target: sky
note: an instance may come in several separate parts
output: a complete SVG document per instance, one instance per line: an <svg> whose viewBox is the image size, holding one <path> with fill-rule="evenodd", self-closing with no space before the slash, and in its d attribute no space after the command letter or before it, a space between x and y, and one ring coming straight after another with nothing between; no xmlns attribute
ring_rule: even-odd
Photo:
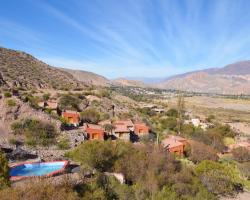
<svg viewBox="0 0 250 200"><path fill-rule="evenodd" d="M190 71L213 67L221 67L237 61L250 59L250 14L249 10L250 0L7 0L0 0L0 46L24 51L53 66L91 71L105 76L112 79L119 77L165 77Z"/></svg>

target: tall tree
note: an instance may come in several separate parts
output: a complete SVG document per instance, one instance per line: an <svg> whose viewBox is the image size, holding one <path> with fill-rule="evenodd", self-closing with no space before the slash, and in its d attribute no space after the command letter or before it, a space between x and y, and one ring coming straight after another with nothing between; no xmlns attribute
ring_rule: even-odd
<svg viewBox="0 0 250 200"><path fill-rule="evenodd" d="M177 127L178 133L179 135L181 131L181 127L183 123L184 108L185 106L184 95L181 93L179 93L178 95L177 106L178 116L177 123Z"/></svg>

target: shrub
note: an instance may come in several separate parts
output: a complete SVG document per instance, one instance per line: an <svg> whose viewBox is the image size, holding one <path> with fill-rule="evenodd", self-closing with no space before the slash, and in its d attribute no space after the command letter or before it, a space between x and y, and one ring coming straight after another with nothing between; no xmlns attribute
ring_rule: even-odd
<svg viewBox="0 0 250 200"><path fill-rule="evenodd" d="M242 147L238 147L238 148L232 150L232 154L234 159L239 162L245 162L250 161L250 151L246 148Z"/></svg>
<svg viewBox="0 0 250 200"><path fill-rule="evenodd" d="M237 186L240 184L235 183L232 174L228 173L230 170L226 167L222 165L222 164L206 160L208 161L203 161L199 164L196 166L195 170L196 174L200 177L201 181L206 188L213 194L226 196L227 195L233 195L236 191L237 193Z"/></svg>
<svg viewBox="0 0 250 200"><path fill-rule="evenodd" d="M69 94L66 94L62 96L59 100L59 108L62 110L74 110L79 111L80 109L81 100L78 98L74 96Z"/></svg>
<svg viewBox="0 0 250 200"><path fill-rule="evenodd" d="M172 117L167 117L169 118L161 119L160 121L162 129L164 129L175 130L177 126L177 122L176 118Z"/></svg>
<svg viewBox="0 0 250 200"><path fill-rule="evenodd" d="M6 102L7 106L12 107L16 106L16 101L12 99L8 99Z"/></svg>
<svg viewBox="0 0 250 200"><path fill-rule="evenodd" d="M50 95L51 94L47 93L43 95L43 100L45 101L49 100L50 96Z"/></svg>
<svg viewBox="0 0 250 200"><path fill-rule="evenodd" d="M58 145L57 143L58 148L62 150L66 150L70 148L70 141L66 138L61 138L63 139L59 140Z"/></svg>
<svg viewBox="0 0 250 200"><path fill-rule="evenodd" d="M178 116L178 111L176 109L172 108L173 109L169 109L166 114L168 115L166 116L177 118Z"/></svg>
<svg viewBox="0 0 250 200"><path fill-rule="evenodd" d="M5 98L9 98L13 96L12 95L10 92L4 92L4 96Z"/></svg>
<svg viewBox="0 0 250 200"><path fill-rule="evenodd" d="M95 124L99 122L100 118L100 113L96 110L94 108L91 108L87 109L80 113L81 115L81 119L86 122L90 123L94 123Z"/></svg>
<svg viewBox="0 0 250 200"><path fill-rule="evenodd" d="M39 180L34 180L31 182L24 182L26 183L15 187L5 189L0 192L0 199L3 200L18 200L22 199L29 200L36 200L34 199L41 200L80 200L80 199L74 191L72 185L71 187L71 183L62 183L51 186L53 183L43 180L37 181Z"/></svg>
<svg viewBox="0 0 250 200"><path fill-rule="evenodd" d="M25 135L26 138L26 142L33 146L33 145L38 144L46 146L54 143L55 142L55 138L57 134L56 127L46 122L37 120L35 119L26 119L18 122L15 122L11 124L11 128L15 135L16 134Z"/></svg>
<svg viewBox="0 0 250 200"><path fill-rule="evenodd" d="M194 163L198 163L204 160L208 160L217 161L218 159L217 152L211 147L203 143L198 142L194 141L190 141L192 142L189 142L190 146L190 154L188 155L190 160L194 162Z"/></svg>
<svg viewBox="0 0 250 200"><path fill-rule="evenodd" d="M8 161L3 153L0 150L0 189L2 189L6 187L10 186L9 176L9 172Z"/></svg>
<svg viewBox="0 0 250 200"><path fill-rule="evenodd" d="M104 142L100 141L86 141L71 152L70 152L68 156L72 158L74 160L78 162L80 162L83 167L83 168L92 170L94 169L104 172L102 171L111 170L109 169L113 166L115 159L115 153L113 149L113 145L111 141Z"/></svg>
<svg viewBox="0 0 250 200"><path fill-rule="evenodd" d="M242 176L249 180L250 180L250 162L243 162L245 163L240 163L238 164L238 168Z"/></svg>

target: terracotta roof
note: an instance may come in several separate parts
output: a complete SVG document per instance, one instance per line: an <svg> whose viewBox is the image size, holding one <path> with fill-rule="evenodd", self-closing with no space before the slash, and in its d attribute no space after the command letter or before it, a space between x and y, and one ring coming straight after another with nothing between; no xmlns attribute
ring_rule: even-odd
<svg viewBox="0 0 250 200"><path fill-rule="evenodd" d="M188 141L186 139L180 136L171 135L169 138L174 139L178 141Z"/></svg>
<svg viewBox="0 0 250 200"><path fill-rule="evenodd" d="M132 121L130 120L117 120L119 121L115 121L114 124L115 125L123 125L129 127L133 127L134 125Z"/></svg>
<svg viewBox="0 0 250 200"><path fill-rule="evenodd" d="M102 126L93 124L86 124L86 127L92 129L98 129L103 130Z"/></svg>
<svg viewBox="0 0 250 200"><path fill-rule="evenodd" d="M171 148L179 146L183 146L183 143L178 141L178 140L171 138L167 138L165 139L161 142L164 148L165 147Z"/></svg>
<svg viewBox="0 0 250 200"><path fill-rule="evenodd" d="M119 133L120 132L125 132L129 133L130 131L126 125L124 125L116 124L115 127L115 132Z"/></svg>

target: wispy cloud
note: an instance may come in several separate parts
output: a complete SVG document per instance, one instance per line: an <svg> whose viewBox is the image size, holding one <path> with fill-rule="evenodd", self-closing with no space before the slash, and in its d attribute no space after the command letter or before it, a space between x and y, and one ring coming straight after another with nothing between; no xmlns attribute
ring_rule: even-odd
<svg viewBox="0 0 250 200"><path fill-rule="evenodd" d="M31 43L35 46L45 49L45 53L39 54L39 57L52 64L65 67L73 67L96 72L110 77L121 76L166 76L177 73L209 67L220 66L237 60L250 58L250 29L249 25L250 15L247 9L250 3L245 0L234 1L222 0L203 1L199 0L136 0L117 1L113 0L101 1L81 1L73 0L69 2L59 1L35 1L27 0L24 2L34 6L39 15L46 15L48 25L52 26L57 25L58 32L51 34L50 28L44 27L43 33L37 33L29 27L6 24L0 27L0 34L5 34L28 45Z"/></svg>

